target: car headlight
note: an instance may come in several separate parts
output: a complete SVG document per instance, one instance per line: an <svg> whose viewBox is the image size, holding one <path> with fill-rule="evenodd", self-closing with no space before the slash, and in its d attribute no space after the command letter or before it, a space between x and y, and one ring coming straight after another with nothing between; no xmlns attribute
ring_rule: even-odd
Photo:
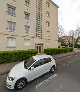
<svg viewBox="0 0 80 92"><path fill-rule="evenodd" d="M8 75L8 80L11 81L12 81L16 78L12 77L9 77Z"/></svg>

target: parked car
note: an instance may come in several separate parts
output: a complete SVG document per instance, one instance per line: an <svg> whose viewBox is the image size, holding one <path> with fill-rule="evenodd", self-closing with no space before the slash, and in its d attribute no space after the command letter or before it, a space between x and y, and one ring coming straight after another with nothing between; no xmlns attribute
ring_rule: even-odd
<svg viewBox="0 0 80 92"><path fill-rule="evenodd" d="M6 84L7 88L12 89L19 89L17 90L24 88L27 83L28 82L29 82L35 79L36 78L37 78L42 75L50 71L50 72L54 72L56 67L56 63L52 56L48 55L35 55L37 56L32 56L31 58L20 63L14 66L9 73L7 77Z"/></svg>

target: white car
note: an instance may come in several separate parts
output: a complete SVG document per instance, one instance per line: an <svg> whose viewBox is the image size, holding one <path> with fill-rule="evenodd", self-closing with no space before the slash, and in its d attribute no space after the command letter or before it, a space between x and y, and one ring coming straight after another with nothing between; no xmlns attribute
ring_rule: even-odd
<svg viewBox="0 0 80 92"><path fill-rule="evenodd" d="M56 63L52 56L48 55L35 55L37 56L32 56L31 58L16 65L12 68L7 77L6 84L7 88L12 89L21 89L25 87L26 83L31 81L35 79L36 78L37 78L42 75L50 71L50 72L54 72L56 67Z"/></svg>

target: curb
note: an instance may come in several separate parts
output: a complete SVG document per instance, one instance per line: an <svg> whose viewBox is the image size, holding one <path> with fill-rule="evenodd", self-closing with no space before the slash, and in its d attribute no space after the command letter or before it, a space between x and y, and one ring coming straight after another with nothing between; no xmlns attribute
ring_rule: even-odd
<svg viewBox="0 0 80 92"><path fill-rule="evenodd" d="M10 70L6 71L2 73L0 73L0 75L4 75L9 73Z"/></svg>
<svg viewBox="0 0 80 92"><path fill-rule="evenodd" d="M66 57L79 53L80 52L77 52L70 54L59 57L57 57L53 56L55 60L56 60ZM0 73L0 75L3 75L8 74L10 70L8 70L2 73Z"/></svg>
<svg viewBox="0 0 80 92"><path fill-rule="evenodd" d="M59 57L57 57L57 58L53 56L55 59L56 60L66 57L79 53L80 52L77 52L73 53L66 55Z"/></svg>

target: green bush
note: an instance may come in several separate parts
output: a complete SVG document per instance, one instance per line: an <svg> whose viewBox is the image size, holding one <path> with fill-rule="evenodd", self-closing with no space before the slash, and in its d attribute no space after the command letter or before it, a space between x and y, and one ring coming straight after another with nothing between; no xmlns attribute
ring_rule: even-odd
<svg viewBox="0 0 80 92"><path fill-rule="evenodd" d="M37 51L35 50L18 50L16 51L0 51L0 63L6 63L20 61L25 60L31 57L32 56L37 54Z"/></svg>
<svg viewBox="0 0 80 92"><path fill-rule="evenodd" d="M62 53L66 53L74 51L73 50L73 48L46 48L48 49L44 49L44 53L50 55L54 55Z"/></svg>

